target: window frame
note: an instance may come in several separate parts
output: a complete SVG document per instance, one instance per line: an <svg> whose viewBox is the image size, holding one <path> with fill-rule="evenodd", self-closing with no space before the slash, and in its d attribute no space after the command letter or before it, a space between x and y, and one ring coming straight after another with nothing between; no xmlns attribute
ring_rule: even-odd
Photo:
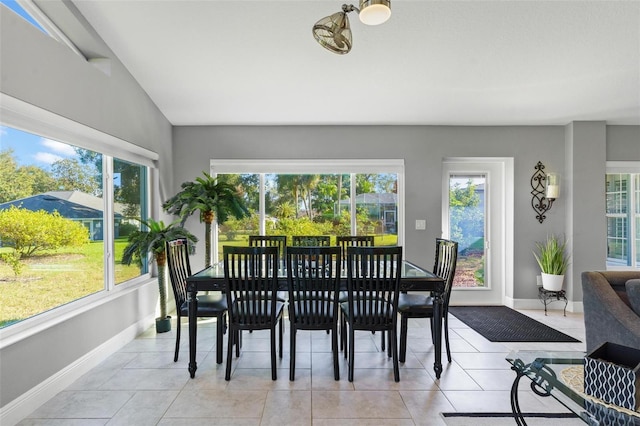
<svg viewBox="0 0 640 426"><path fill-rule="evenodd" d="M148 214L155 217L159 212L159 204L157 198L159 180L156 163L159 158L159 154L63 117L8 95L0 93L0 125L13 128L101 153L103 158L104 241L104 288L100 291L46 311L0 329L0 349L5 347L89 310L141 286L153 278L154 270L150 267L148 272L115 286L115 261L112 261L114 250L113 191L111 175L113 157L139 164L148 168L147 204L149 208Z"/></svg>
<svg viewBox="0 0 640 426"><path fill-rule="evenodd" d="M244 160L238 159L210 159L210 175L215 177L219 174L260 174L260 204L264 207L264 174L351 174L374 173L393 173L397 175L397 231L398 245L403 247L405 239L405 170L404 159L274 159L266 160L248 159ZM217 221L214 220L212 247L217 247L218 241ZM264 234L264 211L260 211L260 229ZM351 197L351 208L355 210L355 197ZM355 182L352 178L351 194L355 192ZM217 250L213 250L213 262L217 261ZM352 215L352 228L355 223L355 215Z"/></svg>
<svg viewBox="0 0 640 426"><path fill-rule="evenodd" d="M638 232L635 218L640 215L640 211L634 210L638 204L636 198L639 188L636 187L634 178L640 174L640 161L606 161L606 175L611 174L626 174L630 175L628 192L628 197L629 210L627 214L616 213L608 214L605 209L605 220L611 217L624 217L628 219L628 232L629 236L628 249L628 259L631 264L623 265L610 265L605 252L605 260L606 270L640 270L640 266L637 261L638 257L637 249L638 243L637 238ZM607 195L605 187L605 205ZM608 231L605 238L609 238Z"/></svg>

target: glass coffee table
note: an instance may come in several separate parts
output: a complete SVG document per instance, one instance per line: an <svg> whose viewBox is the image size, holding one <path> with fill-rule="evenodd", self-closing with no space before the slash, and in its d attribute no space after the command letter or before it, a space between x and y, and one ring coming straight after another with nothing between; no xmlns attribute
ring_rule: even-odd
<svg viewBox="0 0 640 426"><path fill-rule="evenodd" d="M640 426L640 413L608 404L584 394L583 390L584 364L585 352L523 351L513 351L505 358L511 364L511 368L517 374L512 386L510 395L512 410L517 426L527 426L519 406L518 393L520 378L525 377L531 381L530 387L533 392L541 396L551 396L574 413L587 424L594 426Z"/></svg>

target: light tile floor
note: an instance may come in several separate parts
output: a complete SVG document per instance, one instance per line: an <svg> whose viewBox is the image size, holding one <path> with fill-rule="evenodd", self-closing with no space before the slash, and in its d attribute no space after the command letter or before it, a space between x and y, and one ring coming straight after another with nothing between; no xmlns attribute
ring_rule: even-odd
<svg viewBox="0 0 640 426"><path fill-rule="evenodd" d="M504 358L512 349L568 350L585 351L585 343L494 343L488 341L454 317L450 317L450 339L453 361L449 365L443 352L444 371L440 380L436 380L432 367L434 356L427 320L410 320L407 360L401 367L401 382L394 382L391 361L379 350L380 337L366 332L357 333L354 383L347 380L347 365L341 353L339 382L334 380L329 336L323 332L298 332L295 382L289 381L289 329L285 331L284 358L278 363L278 381L270 380L269 332L245 333L241 358L234 358L231 382L224 381L225 364L215 364L215 324L202 319L199 324L196 378L190 379L187 369L188 349L187 327L183 328L180 357L177 363L173 362L174 331L157 335L152 327L21 421L20 425L295 425L445 425L438 413L451 411L468 412L477 411L510 412L509 392L515 375ZM583 315L553 310L545 317L542 309L522 312L584 342ZM520 400L522 410L528 412L565 412L565 408L551 398L534 396L523 379Z"/></svg>

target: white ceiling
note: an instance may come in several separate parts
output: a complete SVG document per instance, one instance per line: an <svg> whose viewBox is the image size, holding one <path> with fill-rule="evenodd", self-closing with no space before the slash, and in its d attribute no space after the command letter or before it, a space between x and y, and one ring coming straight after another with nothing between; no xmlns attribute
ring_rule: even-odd
<svg viewBox="0 0 640 426"><path fill-rule="evenodd" d="M356 13L349 14L354 41L351 53L337 56L315 43L310 29L317 20L340 10L343 0L270 0L142 1L74 0L74 4L111 48L173 125L304 125L308 124L461 125L563 125L575 120L605 120L610 124L640 124L640 1L427 1L393 0L391 20L381 26L369 27L359 22Z"/></svg>

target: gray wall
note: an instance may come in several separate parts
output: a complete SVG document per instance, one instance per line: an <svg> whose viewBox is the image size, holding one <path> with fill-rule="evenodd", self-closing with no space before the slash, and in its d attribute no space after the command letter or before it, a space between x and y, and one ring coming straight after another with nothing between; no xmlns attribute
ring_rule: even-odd
<svg viewBox="0 0 640 426"><path fill-rule="evenodd" d="M121 64L113 59L111 76L107 76L59 43L43 34L2 6L0 16L0 89L3 93L158 153L161 191L166 192L167 188L172 186L171 125ZM132 291L123 293L96 308L80 314L0 350L0 406L3 406L144 318L154 315L157 297L157 284L150 282Z"/></svg>
<svg viewBox="0 0 640 426"><path fill-rule="evenodd" d="M530 180L537 162L542 161L548 170L561 173L564 185L572 182L566 174L565 147L573 138L564 126L456 127L440 126L273 126L251 127L229 126L174 127L174 192L181 182L192 180L204 171L209 171L209 159L332 159L401 158L405 160L406 199L406 258L420 264L430 265L433 254L433 240L441 234L441 165L443 157L514 157L514 287L512 297L516 299L536 299L535 277L539 271L532 254L535 242L545 240L547 233L568 233L567 218L568 200L561 198L554 204L543 224L538 223L531 207ZM600 248L604 241L604 210L600 208L593 219L579 220L575 227L581 232L594 232L585 240L601 242L595 248L588 245L581 248L587 259L597 259L597 263L579 262L579 268L602 269L604 264ZM622 130L608 125L606 137L610 137L618 155L626 160L640 160L638 126L625 126ZM603 181L604 158L596 168L577 167L575 179L588 178ZM582 144L585 137L593 147L608 145L603 132L591 133L588 126L578 142ZM580 197L593 197L594 202L604 205L604 192L588 191ZM427 231L414 231L411 226L415 220L427 218ZM202 226L196 219L186 223L196 235L202 235ZM194 270L204 265L200 255L192 259ZM580 301L582 292L578 292L573 300ZM204 253L202 240L197 251ZM572 164L581 162L579 157L571 160Z"/></svg>
<svg viewBox="0 0 640 426"><path fill-rule="evenodd" d="M520 127L361 126L291 127L179 127L172 130L171 126L121 64L113 59L111 76L107 76L61 45L33 28L11 13L0 14L0 90L6 94L153 151L159 154L160 193L163 198L176 192L180 183L194 178L209 169L209 158L247 159L256 158L404 158L406 166L406 224L425 217L428 221L428 230L418 232L407 229L406 253L409 259L422 264L432 261L432 239L440 235L440 200L441 162L443 157L468 156L515 157L515 298L535 298L534 277L537 271L531 252L534 241L543 239L548 232L564 232L566 203L559 199L543 225L537 224L530 206L529 180L537 161L541 160L551 169L563 173L565 130L562 126ZM150 284L0 350L0 407L6 404L154 311L156 293L154 284ZM607 159L640 161L638 126L607 127ZM195 220L188 223L198 235L202 233L201 225ZM203 265L198 257L194 259L194 269Z"/></svg>
<svg viewBox="0 0 640 426"><path fill-rule="evenodd" d="M607 161L638 161L640 158L640 126L607 126L606 131L606 137L607 141L606 148L606 155Z"/></svg>

